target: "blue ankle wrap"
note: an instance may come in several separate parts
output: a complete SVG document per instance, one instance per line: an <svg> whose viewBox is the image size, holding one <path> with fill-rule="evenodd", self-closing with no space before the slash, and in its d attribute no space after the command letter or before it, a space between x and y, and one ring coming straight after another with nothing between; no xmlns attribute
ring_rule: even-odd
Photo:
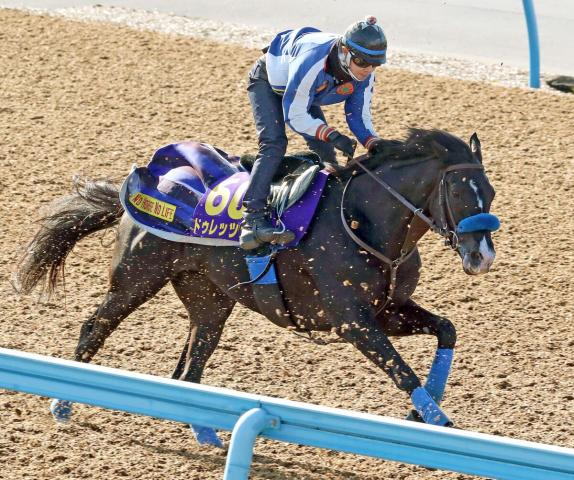
<svg viewBox="0 0 574 480"><path fill-rule="evenodd" d="M200 445L209 445L214 446L219 448L223 448L223 445L216 432L213 428L190 424L190 428L191 428L194 434L197 441Z"/></svg>
<svg viewBox="0 0 574 480"><path fill-rule="evenodd" d="M423 387L418 387L411 393L411 399L414 406L423 419L425 423L433 425L442 426L452 425L449 419L446 415Z"/></svg>
<svg viewBox="0 0 574 480"><path fill-rule="evenodd" d="M426 383L424 387L436 403L440 404L442 400L447 381L452 363L454 351L453 349L445 348L440 348L436 350L435 356L428 375Z"/></svg>
<svg viewBox="0 0 574 480"><path fill-rule="evenodd" d="M249 272L250 280L256 279L266 268L270 261L270 255L266 256L246 256L245 259ZM261 285L276 284L278 283L275 271L275 266L272 262L268 271L258 280L254 284Z"/></svg>
<svg viewBox="0 0 574 480"><path fill-rule="evenodd" d="M50 410L52 414L54 419L58 422L62 423L66 423L70 421L73 411L73 402L66 400L62 400L54 398L51 402L50 406Z"/></svg>

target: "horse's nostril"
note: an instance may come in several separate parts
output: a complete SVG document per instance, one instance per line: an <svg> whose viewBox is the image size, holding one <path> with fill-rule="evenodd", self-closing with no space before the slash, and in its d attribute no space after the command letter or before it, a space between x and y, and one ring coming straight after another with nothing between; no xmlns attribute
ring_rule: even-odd
<svg viewBox="0 0 574 480"><path fill-rule="evenodd" d="M482 261L483 257L482 253L476 251L471 253L471 259L476 262L478 262Z"/></svg>

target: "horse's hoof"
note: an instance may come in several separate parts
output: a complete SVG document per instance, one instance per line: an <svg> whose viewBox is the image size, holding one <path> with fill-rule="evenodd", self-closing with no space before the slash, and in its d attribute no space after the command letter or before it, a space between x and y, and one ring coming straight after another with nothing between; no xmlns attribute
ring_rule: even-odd
<svg viewBox="0 0 574 480"><path fill-rule="evenodd" d="M424 423L424 420L416 410L412 409L408 415L406 416L405 420L410 421L421 423Z"/></svg>
<svg viewBox="0 0 574 480"><path fill-rule="evenodd" d="M50 405L50 411L52 414L55 421L59 423L67 423L70 421L73 411L72 406L73 402L65 400L53 399Z"/></svg>
<svg viewBox="0 0 574 480"><path fill-rule="evenodd" d="M223 448L223 444L217 435L216 431L213 428L196 425L190 425L190 427L193 432L197 442L201 445L206 445L213 446L219 448Z"/></svg>

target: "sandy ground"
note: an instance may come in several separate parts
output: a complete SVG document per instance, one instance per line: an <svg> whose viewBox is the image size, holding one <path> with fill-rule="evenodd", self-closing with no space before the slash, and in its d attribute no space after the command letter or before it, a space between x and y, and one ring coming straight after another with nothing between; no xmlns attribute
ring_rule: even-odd
<svg viewBox="0 0 574 480"><path fill-rule="evenodd" d="M113 26L84 24L0 9L0 160L3 197L0 213L0 346L71 359L82 321L92 313L105 291L112 233L91 238L79 245L69 260L66 293L45 304L34 297L18 298L9 283L11 272L42 206L69 190L72 174L122 179L134 162L144 164L157 146L184 138L210 142L237 154L255 150L256 140L245 90L245 77L257 51ZM423 274L415 300L456 322L460 339L444 407L460 428L573 447L574 388L572 270L574 266L572 204L574 176L574 97L445 79L400 71L381 71L372 112L379 132L386 137L402 137L409 126L446 129L467 139L476 130L481 138L487 170L498 194L492 210L502 218L502 230L494 236L498 257L492 272L477 279L464 275L459 260L432 235L422 241ZM225 456L197 446L184 425L78 405L74 424L56 428L49 414L47 398L1 391L0 479L71 479L221 479ZM409 407L408 399L348 344L315 345L279 329L259 316L238 307L227 325L220 347L209 362L204 378L206 384L403 418ZM187 326L185 311L169 287L122 323L96 358L98 364L169 377L185 338ZM259 440L251 476L258 479L457 479L465 476L345 454ZM428 371L435 344L429 337L396 340L397 347L419 373ZM332 124L345 130L340 107L326 110ZM292 138L294 150L303 146L298 138Z"/></svg>

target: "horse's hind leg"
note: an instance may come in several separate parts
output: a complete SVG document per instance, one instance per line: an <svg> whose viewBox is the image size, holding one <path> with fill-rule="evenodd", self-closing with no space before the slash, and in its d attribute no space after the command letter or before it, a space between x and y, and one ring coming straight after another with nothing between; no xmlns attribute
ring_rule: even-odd
<svg viewBox="0 0 574 480"><path fill-rule="evenodd" d="M388 336L406 336L418 334L436 335L438 341L436 353L424 387L437 404L441 403L451 367L456 339L456 329L450 320L431 313L410 300L394 313L385 314L381 321ZM415 410L409 415L409 419L418 419Z"/></svg>
<svg viewBox="0 0 574 480"><path fill-rule="evenodd" d="M175 290L187 309L190 322L190 328L186 343L172 377L181 380L199 383L206 364L219 342L225 323L233 308L235 301L220 291L218 287L201 274L192 272L184 272L171 281ZM199 443L223 447L214 429L197 425L190 425Z"/></svg>
<svg viewBox="0 0 574 480"><path fill-rule="evenodd" d="M103 301L95 312L81 327L80 336L75 352L75 360L87 363L91 361L97 352L103 345L105 341L128 315L156 294L169 280L167 269L163 269L159 266L148 265L145 269L134 268L126 269L119 266L112 272L111 284Z"/></svg>
<svg viewBox="0 0 574 480"><path fill-rule="evenodd" d="M75 360L86 363L90 362L105 341L125 318L137 308L155 295L170 279L172 266L169 245L158 248L156 244L160 242L168 243L156 237L147 236L142 234L137 242L130 238L119 241L112 263L109 288L103 301L94 314L87 319L81 327L80 336L75 352ZM70 419L72 412L72 403L65 400L54 399L51 405L51 411L57 421L65 422ZM137 233L134 229L130 233Z"/></svg>
<svg viewBox="0 0 574 480"><path fill-rule="evenodd" d="M79 340L75 352L75 360L86 363L91 361L94 356L108 338L121 322L125 318L139 306L152 297L167 283L167 279L154 276L137 287L127 290L118 289L113 287L108 291L104 300L95 313L82 325ZM51 403L50 409L54 418L57 422L65 423L70 420L72 413L72 402L67 400L53 399Z"/></svg>
<svg viewBox="0 0 574 480"><path fill-rule="evenodd" d="M125 318L137 308L155 295L173 277L173 259L182 254L179 244L167 241L142 230L126 217L120 222L113 256L111 261L109 285L105 298L96 311L82 326L78 343L75 353L75 360L88 363L120 323Z"/></svg>

